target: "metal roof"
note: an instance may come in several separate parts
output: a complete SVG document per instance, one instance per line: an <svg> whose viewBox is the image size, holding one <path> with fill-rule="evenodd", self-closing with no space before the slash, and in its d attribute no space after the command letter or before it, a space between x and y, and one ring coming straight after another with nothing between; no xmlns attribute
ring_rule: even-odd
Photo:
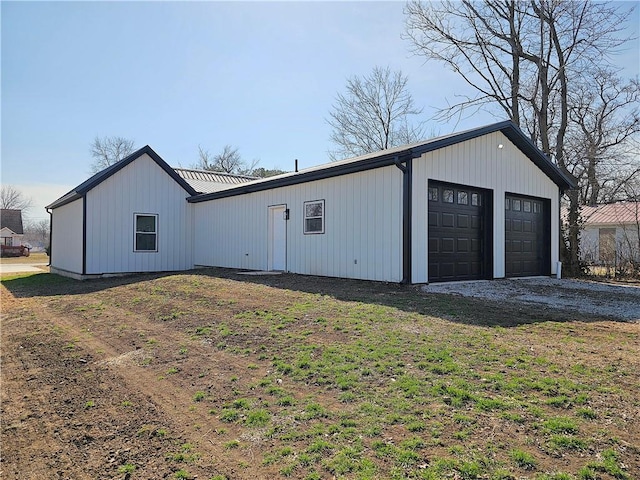
<svg viewBox="0 0 640 480"><path fill-rule="evenodd" d="M23 226L21 210L17 209L0 209L0 229L7 228L15 234L23 234Z"/></svg>
<svg viewBox="0 0 640 480"><path fill-rule="evenodd" d="M594 206L585 206L581 207L581 217L586 225L612 225L635 224L640 224L640 202L618 202L616 203L605 204Z"/></svg>
<svg viewBox="0 0 640 480"><path fill-rule="evenodd" d="M256 177L219 172L193 169L175 168L176 173L188 183L195 190L200 193L208 193L217 192L250 181L258 179Z"/></svg>
<svg viewBox="0 0 640 480"><path fill-rule="evenodd" d="M575 188L575 181L563 173L512 121L504 121L498 123L407 145L392 148L353 158L321 165L305 169L298 172L292 172L244 183L218 192L206 193L189 198L189 202L195 203L211 200L308 182L372 169L397 164L409 158L417 158L426 153L492 133L500 131L556 184L563 190Z"/></svg>

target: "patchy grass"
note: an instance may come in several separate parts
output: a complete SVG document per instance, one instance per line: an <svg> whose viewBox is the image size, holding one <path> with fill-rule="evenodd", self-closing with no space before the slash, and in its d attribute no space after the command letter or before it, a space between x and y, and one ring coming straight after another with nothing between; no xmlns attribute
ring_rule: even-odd
<svg viewBox="0 0 640 480"><path fill-rule="evenodd" d="M637 325L613 322L562 312L442 295L425 295L414 287L286 275L275 277L240 277L223 269L192 274L156 275L78 283L50 275L3 280L7 293L22 301L20 316L30 309L58 329L64 354L108 359L97 351L119 348L113 355L139 349L141 360L125 365L111 364L115 383L131 376L132 394L125 396L129 405L147 404L135 396L135 387L174 419L169 430L179 432L182 443L168 445L158 460L173 478L251 478L345 478L349 479L532 478L640 478L640 435L637 425L639 371ZM135 466L135 476L151 475L141 460L118 464ZM91 393L96 405L92 412L108 410L110 403ZM119 408L106 411L116 419L132 410ZM158 442L157 429L136 438Z"/></svg>

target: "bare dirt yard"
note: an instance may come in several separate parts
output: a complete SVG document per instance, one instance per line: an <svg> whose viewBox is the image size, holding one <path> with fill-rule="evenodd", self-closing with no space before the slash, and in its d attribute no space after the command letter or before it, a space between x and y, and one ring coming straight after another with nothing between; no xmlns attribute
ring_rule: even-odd
<svg viewBox="0 0 640 480"><path fill-rule="evenodd" d="M0 477L10 479L263 479L284 478L315 479L640 479L640 324L618 316L501 298L464 297L460 294L422 291L421 287L290 275L248 276L219 268L173 274L140 276L79 282L44 273L2 277L1 373L2 427Z"/></svg>

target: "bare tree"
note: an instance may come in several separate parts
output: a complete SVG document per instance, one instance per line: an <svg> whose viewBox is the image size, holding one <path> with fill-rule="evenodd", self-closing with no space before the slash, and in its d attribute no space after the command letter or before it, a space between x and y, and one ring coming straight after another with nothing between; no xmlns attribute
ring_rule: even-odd
<svg viewBox="0 0 640 480"><path fill-rule="evenodd" d="M2 185L0 192L0 208L5 209L12 209L21 210L23 213L28 211L33 205L32 199L26 196L12 185Z"/></svg>
<svg viewBox="0 0 640 480"><path fill-rule="evenodd" d="M100 137L96 136L90 147L90 151L91 155L94 160L91 166L92 172L95 173L125 158L134 151L134 141L120 136Z"/></svg>
<svg viewBox="0 0 640 480"><path fill-rule="evenodd" d="M470 86L475 95L465 96L439 112L447 120L470 110L484 109L507 117L526 131L542 150L552 158L564 173L571 175L576 171L577 156L570 154L568 136L576 131L571 115L573 95L591 83L592 73L607 65L612 53L629 39L619 37L630 12L609 3L588 1L565 2L550 0L533 0L526 2L511 0L486 0L475 2L464 0L460 2L448 1L424 4L414 0L406 6L407 21L406 36L412 42L415 53L446 64ZM563 253L568 272L577 273L579 269L579 208L581 196L577 189L566 193L569 199L568 248Z"/></svg>
<svg viewBox="0 0 640 480"><path fill-rule="evenodd" d="M199 169L236 174L243 175L251 175L258 165L259 160L253 160L250 164L242 159L238 148L230 145L225 145L222 151L218 154L214 155L200 146L198 147L199 153L199 159L195 167Z"/></svg>
<svg viewBox="0 0 640 480"><path fill-rule="evenodd" d="M412 115L419 115L423 110L415 106L412 96L407 88L408 77L403 75L401 71L392 71L388 68L375 67L369 76L348 78L345 94L338 93L327 121L333 130L330 139L338 148L334 151L328 153L333 161L349 157L356 156L420 140L424 132L421 124L413 125L409 120Z"/></svg>
<svg viewBox="0 0 640 480"><path fill-rule="evenodd" d="M635 140L640 133L640 84L637 79L625 82L611 70L599 69L589 79L589 83L576 91L571 98L569 116L572 124L568 134L568 155L575 157L569 163L573 165L572 174L579 180L581 204L593 206L599 203L614 201L624 189L625 184L640 171Z"/></svg>
<svg viewBox="0 0 640 480"><path fill-rule="evenodd" d="M44 219L28 221L25 226L24 231L25 239L30 243L34 245L41 244L45 249L49 244L49 238L50 230L49 219Z"/></svg>

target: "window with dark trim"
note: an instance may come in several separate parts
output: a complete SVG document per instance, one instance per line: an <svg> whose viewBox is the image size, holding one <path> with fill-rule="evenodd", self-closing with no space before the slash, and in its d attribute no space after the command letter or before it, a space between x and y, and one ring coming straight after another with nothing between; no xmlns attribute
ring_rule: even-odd
<svg viewBox="0 0 640 480"><path fill-rule="evenodd" d="M304 234L324 234L324 226L325 200L316 200L312 201L304 202Z"/></svg>
<svg viewBox="0 0 640 480"><path fill-rule="evenodd" d="M431 201L436 201L436 203L439 199L439 195L438 188L436 187L429 187L428 190L428 200Z"/></svg>
<svg viewBox="0 0 640 480"><path fill-rule="evenodd" d="M134 214L134 224L135 230L134 247L134 251L139 252L154 252L158 250L157 245L157 223L158 215L154 214Z"/></svg>
<svg viewBox="0 0 640 480"><path fill-rule="evenodd" d="M457 194L458 198L458 202L456 203L463 205L468 205L468 193L465 191L458 191Z"/></svg>

